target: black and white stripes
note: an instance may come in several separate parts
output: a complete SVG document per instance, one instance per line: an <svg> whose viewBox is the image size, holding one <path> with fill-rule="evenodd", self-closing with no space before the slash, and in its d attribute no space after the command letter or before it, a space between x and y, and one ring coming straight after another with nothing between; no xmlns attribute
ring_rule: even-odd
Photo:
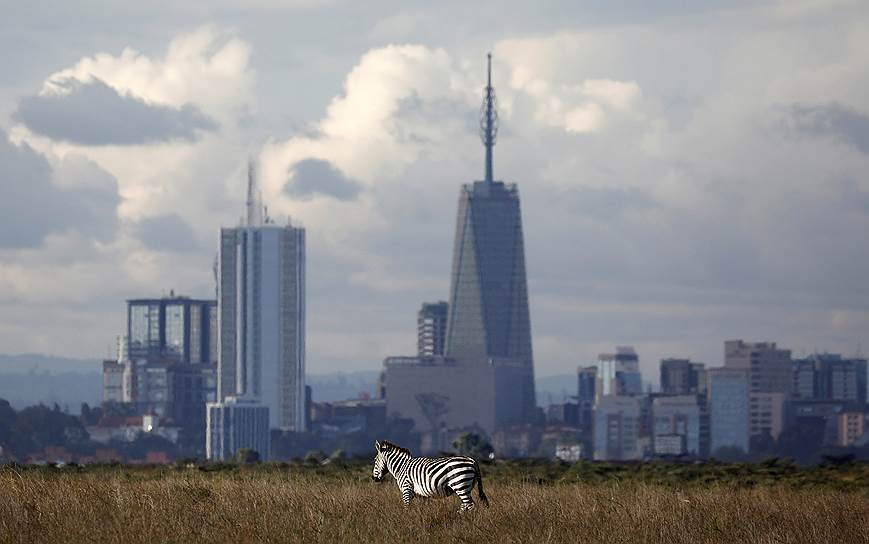
<svg viewBox="0 0 869 544"><path fill-rule="evenodd" d="M401 492L405 506L409 505L413 495L428 497L455 494L462 500L461 510L471 509L474 505L471 492L476 482L480 500L488 507L488 500L483 491L481 474L477 462L469 457L459 456L438 458L412 457L408 450L386 441L377 441L375 447L377 452L372 476L375 481L381 481L387 472L393 475Z"/></svg>

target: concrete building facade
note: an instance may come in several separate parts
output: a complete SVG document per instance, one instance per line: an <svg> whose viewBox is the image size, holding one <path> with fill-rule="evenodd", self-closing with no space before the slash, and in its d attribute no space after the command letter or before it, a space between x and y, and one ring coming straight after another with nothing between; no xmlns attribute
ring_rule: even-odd
<svg viewBox="0 0 869 544"><path fill-rule="evenodd" d="M786 409L788 397L785 393L766 393L750 392L749 397L749 433L751 437L767 435L776 440L784 429L786 418Z"/></svg>
<svg viewBox="0 0 869 544"><path fill-rule="evenodd" d="M751 392L776 392L790 395L793 387L793 373L791 355L791 350L778 349L775 342L745 342L741 340L727 340L724 347L725 357L725 368L744 371L748 372L749 383Z"/></svg>
<svg viewBox="0 0 869 544"><path fill-rule="evenodd" d="M699 457L701 451L700 444L701 411L696 394L676 396L657 397L652 401L653 429L652 441L655 454L686 454ZM682 451L673 453L673 436L681 436ZM659 447L662 440L666 443L666 447Z"/></svg>
<svg viewBox="0 0 869 544"><path fill-rule="evenodd" d="M866 435L867 429L867 416L866 412L848 411L839 414L837 419L838 429L837 437L839 447L848 447L853 445Z"/></svg>
<svg viewBox="0 0 869 544"><path fill-rule="evenodd" d="M593 459L598 460L635 460L642 458L642 451L639 444L640 410L639 399L635 397L623 397L608 395L600 398L595 411L594 440L594 450Z"/></svg>
<svg viewBox="0 0 869 544"><path fill-rule="evenodd" d="M448 305L445 301L434 303L423 303L418 315L417 323L418 339L418 356L425 357L444 356L447 323Z"/></svg>
<svg viewBox="0 0 869 544"><path fill-rule="evenodd" d="M291 431L305 431L305 229L291 225L279 226L258 214L259 204L250 205L255 196L250 195L248 219L246 226L221 229L218 262L219 334L218 388L220 401L230 396L258 399L269 408L270 427Z"/></svg>
<svg viewBox="0 0 869 544"><path fill-rule="evenodd" d="M247 400L237 397L227 397L221 402L207 404L206 456L209 460L226 462L234 460L239 450L245 448L253 450L260 455L260 460L269 460L270 440L269 408L255 400Z"/></svg>

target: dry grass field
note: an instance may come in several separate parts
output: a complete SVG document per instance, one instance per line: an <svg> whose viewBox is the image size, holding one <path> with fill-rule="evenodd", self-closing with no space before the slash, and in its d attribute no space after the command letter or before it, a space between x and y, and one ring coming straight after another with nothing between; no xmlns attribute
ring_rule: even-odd
<svg viewBox="0 0 869 544"><path fill-rule="evenodd" d="M130 469L119 467L102 469L26 470L11 468L0 469L0 542L109 542L113 543L202 542L518 542L702 543L709 542L791 543L802 542L869 542L869 494L866 489L844 490L824 487L800 488L783 485L744 486L731 484L665 485L636 481L585 483L543 483L497 478L485 483L492 506L459 515L457 497L416 500L408 510L402 509L399 493L390 478L379 484L369 481L365 467L325 474L315 470L294 471L277 468L207 472L193 469Z"/></svg>

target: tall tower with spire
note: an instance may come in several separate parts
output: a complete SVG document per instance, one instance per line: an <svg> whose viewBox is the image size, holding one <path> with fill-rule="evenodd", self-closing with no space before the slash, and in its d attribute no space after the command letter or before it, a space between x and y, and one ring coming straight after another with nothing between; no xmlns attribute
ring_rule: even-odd
<svg viewBox="0 0 869 544"><path fill-rule="evenodd" d="M247 180L246 216L239 227L221 228L217 267L219 324L218 331L220 350L218 356L218 401L233 397L254 400L268 406L270 427L303 432L305 421L305 229L291 224L279 226L265 216L261 194L258 187L255 162L249 161Z"/></svg>
<svg viewBox="0 0 869 544"><path fill-rule="evenodd" d="M533 360L520 200L517 186L493 179L493 149L497 138L498 120L495 92L491 79L491 54L489 54L487 76L480 118L480 136L485 149L485 179L461 186L459 197L453 257L446 344L446 355L467 366L496 366L515 369L512 374L506 371L496 387L496 395L505 410L496 407L496 419L502 422L530 420L536 408L534 387ZM511 402L519 410L512 413Z"/></svg>
<svg viewBox="0 0 869 544"><path fill-rule="evenodd" d="M450 446L443 442L445 429L481 429L488 433L516 424L532 422L536 414L533 361L520 203L517 186L494 179L493 171L493 149L496 142L498 121L495 93L491 78L491 58L489 54L487 76L480 116L480 136L485 149L484 179L463 185L459 193L449 301L447 306L445 354L421 353L415 357L387 357L384 363L383 383L388 414L413 419L415 431L423 433L423 451L437 451Z"/></svg>

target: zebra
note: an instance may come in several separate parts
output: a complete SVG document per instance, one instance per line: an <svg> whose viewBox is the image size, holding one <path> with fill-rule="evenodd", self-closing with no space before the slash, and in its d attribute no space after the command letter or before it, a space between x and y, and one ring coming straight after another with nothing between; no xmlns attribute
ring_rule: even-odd
<svg viewBox="0 0 869 544"><path fill-rule="evenodd" d="M489 502L483 490L481 473L477 463L472 457L458 456L436 458L412 457L409 450L386 441L375 441L376 454L372 476L373 481L381 481L387 472L392 474L402 494L404 506L409 506L413 495L428 497L455 493L461 500L461 511L472 509L475 505L471 493L476 482L480 501L488 507Z"/></svg>

